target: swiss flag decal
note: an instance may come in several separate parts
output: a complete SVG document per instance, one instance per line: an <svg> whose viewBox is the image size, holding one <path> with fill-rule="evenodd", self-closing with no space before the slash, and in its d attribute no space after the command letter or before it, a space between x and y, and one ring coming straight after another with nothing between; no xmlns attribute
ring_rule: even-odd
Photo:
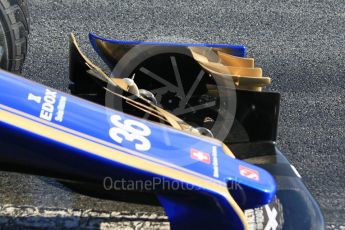
<svg viewBox="0 0 345 230"><path fill-rule="evenodd" d="M247 167L241 165L240 164L239 169L241 175L250 179L252 179L258 181L259 181L259 175L258 171L257 171L253 169L251 169Z"/></svg>
<svg viewBox="0 0 345 230"><path fill-rule="evenodd" d="M190 151L190 154L191 158L202 162L205 163L210 164L211 161L210 156L209 154L192 148Z"/></svg>

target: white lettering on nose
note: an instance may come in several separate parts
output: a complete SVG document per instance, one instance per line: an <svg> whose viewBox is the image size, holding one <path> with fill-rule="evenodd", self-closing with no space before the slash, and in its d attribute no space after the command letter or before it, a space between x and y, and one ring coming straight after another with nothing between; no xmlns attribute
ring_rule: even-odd
<svg viewBox="0 0 345 230"><path fill-rule="evenodd" d="M53 112L54 108L54 106L53 105L46 102L44 102L42 106L42 110L48 111L49 112Z"/></svg>
<svg viewBox="0 0 345 230"><path fill-rule="evenodd" d="M37 96L31 93L30 94L29 92L28 97L27 99L31 101L34 101L39 104L41 103L41 97L39 96Z"/></svg>
<svg viewBox="0 0 345 230"><path fill-rule="evenodd" d="M43 96L43 101L44 101L42 105L40 114L40 118L50 121L51 121L53 114L54 109L54 105L56 101L56 95L57 93L48 89L46 89L45 94L44 98Z"/></svg>

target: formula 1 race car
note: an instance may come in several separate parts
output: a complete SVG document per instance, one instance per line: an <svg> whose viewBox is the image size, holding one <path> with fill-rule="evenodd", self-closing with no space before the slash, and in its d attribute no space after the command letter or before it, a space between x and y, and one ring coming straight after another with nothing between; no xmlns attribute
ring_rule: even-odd
<svg viewBox="0 0 345 230"><path fill-rule="evenodd" d="M246 58L246 48L239 45L143 42L108 40L90 33L91 44L110 69L109 75L90 60L81 50L74 35L70 35L70 89L73 96L29 81L4 71L0 71L0 130L2 150L0 154L0 169L54 177L63 180L65 184L80 192L94 192L109 199L116 199L120 196L135 200L138 196L155 197L164 208L169 219L171 229L324 229L323 218L318 205L304 185L297 171L277 148L275 144L277 129L280 97L278 93L261 91L272 82L269 77L263 77L261 68L255 67L253 58Z"/></svg>

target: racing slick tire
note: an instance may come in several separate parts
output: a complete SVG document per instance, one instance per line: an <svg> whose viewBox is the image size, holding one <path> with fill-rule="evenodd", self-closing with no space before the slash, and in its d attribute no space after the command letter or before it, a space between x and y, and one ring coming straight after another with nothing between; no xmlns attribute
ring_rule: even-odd
<svg viewBox="0 0 345 230"><path fill-rule="evenodd" d="M26 56L27 50L27 46L29 30L29 14L27 0L0 0L0 53L1 55L0 68L7 70L14 73L20 73Z"/></svg>

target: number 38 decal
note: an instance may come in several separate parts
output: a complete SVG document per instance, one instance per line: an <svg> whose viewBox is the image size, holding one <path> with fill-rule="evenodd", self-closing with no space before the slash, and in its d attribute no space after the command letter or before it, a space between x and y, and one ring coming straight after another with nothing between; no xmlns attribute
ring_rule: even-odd
<svg viewBox="0 0 345 230"><path fill-rule="evenodd" d="M128 119L122 120L121 116L115 114L111 116L110 120L111 122L115 127L113 127L109 130L109 134L111 138L115 141L119 143L122 143L124 139L131 142L135 142L135 148L140 151L146 151L150 149L151 147L151 143L146 137L150 135L151 131L149 127L148 127L144 124L137 121Z"/></svg>

